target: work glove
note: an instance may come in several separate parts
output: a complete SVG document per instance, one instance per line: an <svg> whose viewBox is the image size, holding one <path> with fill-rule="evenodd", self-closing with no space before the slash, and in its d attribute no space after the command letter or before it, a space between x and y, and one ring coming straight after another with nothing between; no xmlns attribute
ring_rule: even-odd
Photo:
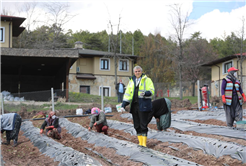
<svg viewBox="0 0 246 166"><path fill-rule="evenodd" d="M40 129L40 134L42 134L43 133L43 129Z"/></svg>
<svg viewBox="0 0 246 166"><path fill-rule="evenodd" d="M120 112L125 112L125 110L122 106L120 110L122 111Z"/></svg>
<svg viewBox="0 0 246 166"><path fill-rule="evenodd" d="M98 124L95 122L94 125L95 126Z"/></svg>
<svg viewBox="0 0 246 166"><path fill-rule="evenodd" d="M144 97L142 96L145 96L145 92L141 92L140 95L140 96Z"/></svg>
<svg viewBox="0 0 246 166"><path fill-rule="evenodd" d="M121 107L125 109L126 106L129 105L129 102L123 101Z"/></svg>
<svg viewBox="0 0 246 166"><path fill-rule="evenodd" d="M90 132L91 128L91 127L89 127L88 129Z"/></svg>
<svg viewBox="0 0 246 166"><path fill-rule="evenodd" d="M222 101L225 105L226 101L225 95L222 95Z"/></svg>
<svg viewBox="0 0 246 166"><path fill-rule="evenodd" d="M242 94L243 100L243 102L246 102L246 97L244 93Z"/></svg>

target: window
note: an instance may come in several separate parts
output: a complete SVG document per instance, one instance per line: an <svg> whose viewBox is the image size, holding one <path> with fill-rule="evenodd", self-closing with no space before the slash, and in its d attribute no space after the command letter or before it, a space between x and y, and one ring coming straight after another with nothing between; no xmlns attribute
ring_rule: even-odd
<svg viewBox="0 0 246 166"><path fill-rule="evenodd" d="M129 61L127 60L119 60L119 71L128 71L129 69Z"/></svg>
<svg viewBox="0 0 246 166"><path fill-rule="evenodd" d="M80 93L85 93L90 94L90 86L80 86Z"/></svg>
<svg viewBox="0 0 246 166"><path fill-rule="evenodd" d="M232 67L233 65L232 61L228 61L228 62L223 63L223 74L226 74L228 69Z"/></svg>
<svg viewBox="0 0 246 166"><path fill-rule="evenodd" d="M77 72L80 72L80 67L77 67Z"/></svg>
<svg viewBox="0 0 246 166"><path fill-rule="evenodd" d="M110 96L110 87L103 87L103 96ZM99 96L101 96L101 87L99 87Z"/></svg>
<svg viewBox="0 0 246 166"><path fill-rule="evenodd" d="M110 63L109 59L100 59L100 69L103 70L109 70L110 69L109 66L109 61Z"/></svg>
<svg viewBox="0 0 246 166"><path fill-rule="evenodd" d="M5 28L4 27L0 27L0 41L1 43L5 42Z"/></svg>

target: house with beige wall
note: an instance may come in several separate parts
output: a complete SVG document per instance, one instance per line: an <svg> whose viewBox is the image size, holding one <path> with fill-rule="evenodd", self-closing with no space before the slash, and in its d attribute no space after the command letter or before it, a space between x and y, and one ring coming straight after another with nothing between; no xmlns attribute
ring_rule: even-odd
<svg viewBox="0 0 246 166"><path fill-rule="evenodd" d="M226 77L228 73L227 71L230 67L234 67L238 69L239 69L238 73L238 80L243 84L242 89L243 87L243 92L246 92L246 60L244 60L242 66L242 80L240 80L241 78L240 58L240 54L234 54L236 55L232 55L222 58L212 61L201 66L207 67L211 67L211 96L221 96L221 89L222 79ZM243 53L242 56L246 59L246 53Z"/></svg>
<svg viewBox="0 0 246 166"><path fill-rule="evenodd" d="M86 93L96 95L100 95L100 88L103 87L103 96L116 96L115 83L115 68L114 55L112 52L108 52L92 50L84 49L82 47L78 49L79 55L79 59L74 63L70 69L69 76L69 92L75 92ZM132 55L120 54L116 54L117 64L117 81L118 83L120 78L124 84L127 85L129 81L129 77L133 75L133 68L138 56Z"/></svg>
<svg viewBox="0 0 246 166"><path fill-rule="evenodd" d="M12 48L12 38L14 37L18 37L25 29L24 27L20 27L20 26L25 20L25 18L17 17L13 16L1 15L0 33L0 45L1 47L5 47Z"/></svg>

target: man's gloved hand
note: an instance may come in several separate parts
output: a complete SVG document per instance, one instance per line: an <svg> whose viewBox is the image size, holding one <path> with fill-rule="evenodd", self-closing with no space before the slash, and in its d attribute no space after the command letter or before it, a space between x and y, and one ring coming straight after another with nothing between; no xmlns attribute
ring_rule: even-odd
<svg viewBox="0 0 246 166"><path fill-rule="evenodd" d="M222 95L222 101L225 105L226 101L225 95Z"/></svg>
<svg viewBox="0 0 246 166"><path fill-rule="evenodd" d="M140 95L141 96L145 96L145 92L141 92Z"/></svg>
<svg viewBox="0 0 246 166"><path fill-rule="evenodd" d="M246 97L244 93L242 94L243 100L243 102L246 102Z"/></svg>
<svg viewBox="0 0 246 166"><path fill-rule="evenodd" d="M125 112L125 110L122 106L120 110L122 111L120 112Z"/></svg>
<svg viewBox="0 0 246 166"><path fill-rule="evenodd" d="M95 122L94 125L95 126L98 124Z"/></svg>
<svg viewBox="0 0 246 166"><path fill-rule="evenodd" d="M91 127L89 127L88 129L90 132L91 128Z"/></svg>
<svg viewBox="0 0 246 166"><path fill-rule="evenodd" d="M40 134L42 134L43 133L43 129L40 129Z"/></svg>

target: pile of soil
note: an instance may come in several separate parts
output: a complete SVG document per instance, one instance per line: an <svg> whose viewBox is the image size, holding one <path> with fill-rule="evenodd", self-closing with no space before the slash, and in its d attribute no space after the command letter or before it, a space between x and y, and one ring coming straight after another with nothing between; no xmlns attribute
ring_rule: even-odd
<svg viewBox="0 0 246 166"><path fill-rule="evenodd" d="M176 99L172 99L171 101L172 105L172 108L183 108L190 109L192 105L190 101L189 100L189 99L180 100Z"/></svg>

